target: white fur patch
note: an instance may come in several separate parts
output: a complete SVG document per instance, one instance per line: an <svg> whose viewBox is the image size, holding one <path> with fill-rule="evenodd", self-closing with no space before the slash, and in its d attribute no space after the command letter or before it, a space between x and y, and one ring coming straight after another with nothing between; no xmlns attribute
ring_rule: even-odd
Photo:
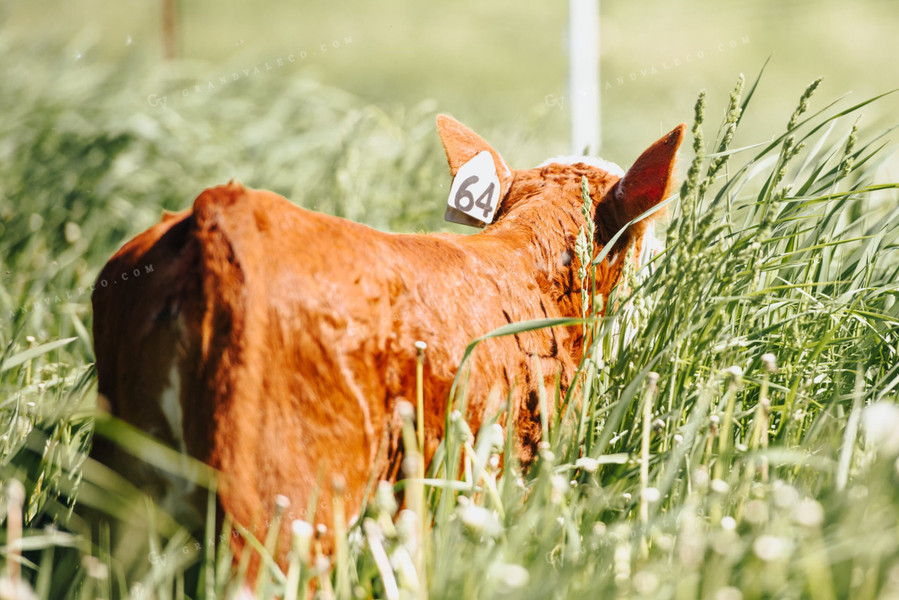
<svg viewBox="0 0 899 600"><path fill-rule="evenodd" d="M647 265L652 259L655 256L664 250L664 244L655 236L655 224L653 220L648 220L646 229L642 241L640 258L639 263L640 267Z"/></svg>
<svg viewBox="0 0 899 600"><path fill-rule="evenodd" d="M173 360L173 365L168 377L169 385L163 392L160 398L160 409L165 417L174 438L176 446L181 452L185 452L185 447L183 427L183 417L182 408L180 402L180 375L178 371L177 364Z"/></svg>
<svg viewBox="0 0 899 600"><path fill-rule="evenodd" d="M640 316L629 301L612 322L611 337L613 341L611 345L611 355L602 358L607 361L613 360L617 357L620 337L624 335L624 346L629 345L635 336L640 324L636 321ZM654 221L648 220L646 229L642 238L641 251L639 258L639 268L645 267L659 252L664 250L664 243L656 237L655 232ZM618 260L620 253L612 253L606 259L611 264ZM650 272L642 270L637 272L640 279L648 276Z"/></svg>
<svg viewBox="0 0 899 600"><path fill-rule="evenodd" d="M168 424L174 438L175 446L181 453L181 466L186 472L190 472L184 435L183 418L183 413L180 401L180 376L177 365L177 361L174 361L168 379L169 385L162 393L159 401L161 410ZM195 491L197 486L194 481L183 479L163 470L162 475L168 480L169 484L164 496L160 501L160 506L170 514L177 514L178 508L185 502L187 497Z"/></svg>
<svg viewBox="0 0 899 600"><path fill-rule="evenodd" d="M550 164L566 164L570 165L578 163L583 163L600 169L612 175L623 177L625 172L620 166L612 162L598 157L586 156L558 156L546 160L538 166L538 168L546 166Z"/></svg>

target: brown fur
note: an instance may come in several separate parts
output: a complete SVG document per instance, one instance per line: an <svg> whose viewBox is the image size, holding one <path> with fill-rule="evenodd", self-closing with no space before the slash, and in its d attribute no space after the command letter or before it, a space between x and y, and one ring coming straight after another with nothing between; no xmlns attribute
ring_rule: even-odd
<svg viewBox="0 0 899 600"><path fill-rule="evenodd" d="M415 398L415 341L428 343L424 373L426 456L429 460L442 437L448 393L468 342L507 323L549 317L578 317L582 312L574 244L581 225L581 176L589 180L599 251L621 226L662 199L669 185L674 156L683 134L682 125L645 152L623 180L582 163L500 173L504 197L493 224L476 235L383 233L359 224L298 208L272 192L245 189L237 182L203 191L189 210L172 215L126 244L107 264L99 279L114 280L119 274L152 265L153 272L129 282L96 289L93 300L99 392L109 401L110 412L173 445L178 437L164 417L158 401L173 366L180 372L185 451L222 471L218 497L225 512L249 529L273 515L275 494L288 496L294 517L301 517L318 481L322 483L315 521L332 525L331 474L343 475L349 515L359 509L369 477L395 478L401 450L395 426L397 400ZM519 459L529 464L540 437L539 386L551 392L556 376L568 388L582 351L581 327L554 328L486 341L473 353L467 419L473 432L500 407L486 405L491 387L512 395ZM492 151L499 172L506 163L489 145L456 121L441 116L437 122L453 172L482 148ZM607 295L622 273L624 251L615 263L602 262L597 270L600 292ZM148 471L130 471L118 466L158 495L165 486ZM643 225L638 223L619 243L621 251L641 238ZM114 451L99 441L95 455L114 464ZM278 559L283 566L289 539L286 518ZM537 381L534 360L540 360L543 380Z"/></svg>

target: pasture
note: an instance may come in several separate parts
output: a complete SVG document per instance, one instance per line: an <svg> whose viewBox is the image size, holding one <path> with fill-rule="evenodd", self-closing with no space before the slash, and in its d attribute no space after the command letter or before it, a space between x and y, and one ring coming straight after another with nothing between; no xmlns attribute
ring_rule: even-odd
<svg viewBox="0 0 899 600"><path fill-rule="evenodd" d="M476 432L450 413L448 432L426 476L401 481L406 505L397 507L393 488L375 483L363 517L350 523L335 488L332 556L315 556L316 532L304 519L306 507L285 506L267 531L218 530L211 519L197 538L86 456L95 433L96 383L89 304L98 271L121 243L158 221L161 211L185 208L203 188L235 179L282 194L302 206L393 231L468 230L441 222L451 180L433 124L436 112L473 110L484 122L513 167L528 167L564 149L564 109L543 99L565 85L558 80L507 107L516 115L503 123L497 103L475 108L475 84L454 92L445 79L428 80L427 102L410 75L389 74L380 88L372 69L397 58L391 46L354 68L352 51L378 45L334 16L313 43L256 48L257 56L197 63L240 32L184 39L186 60L172 67L112 45L100 13L100 41L70 35L62 21L55 36L37 37L35 11L14 3L0 26L0 475L0 597L31 597L8 590L19 582L38 598L226 598L236 593L248 564L219 541L243 535L263 554L274 549L281 519L293 520L291 563L284 571L266 562L257 597L416 598L896 598L899 587L899 199L892 155L896 100L888 85L853 96L804 67L784 74L776 56L761 73L768 47L754 31L726 30L724 43L749 36L754 62L738 69L719 56L714 70L727 70L728 83L699 83L701 68L683 69L674 104L656 110L659 95L631 83L636 105L611 94L610 156L627 168L642 148L682 120L690 123L680 154L680 182L657 233L667 248L641 271L630 270L604 306L581 316L588 347L569 395L539 399L558 408L546 422L537 460L526 472L514 465L512 446L489 425ZM101 434L174 470L182 467L150 438L104 421ZM135 526L130 551L110 553L109 530L90 528L87 511L121 517ZM323 38L336 59L284 74L241 75L247 64L285 69ZM490 334L512 335L547 323L523 323ZM871 2L864 11L896 19L888 9ZM608 12L620 25L631 16L616 5ZM660 75L647 79L656 91L673 82ZM645 48L638 65L664 62ZM555 66L546 49L535 68ZM210 485L208 474L192 465L192 476ZM665 57L687 56L683 41ZM415 440L411 414L403 434ZM154 277L152 267L129 277Z"/></svg>

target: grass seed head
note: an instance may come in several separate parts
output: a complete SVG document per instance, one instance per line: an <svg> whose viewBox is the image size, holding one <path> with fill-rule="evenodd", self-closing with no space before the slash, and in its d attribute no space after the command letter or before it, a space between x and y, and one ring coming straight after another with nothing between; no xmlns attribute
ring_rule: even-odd
<svg viewBox="0 0 899 600"><path fill-rule="evenodd" d="M822 77L818 77L805 89L800 99L799 104L791 117L787 127L788 131L792 131L796 126L800 117L807 111L810 98L820 84L823 78Z"/></svg>

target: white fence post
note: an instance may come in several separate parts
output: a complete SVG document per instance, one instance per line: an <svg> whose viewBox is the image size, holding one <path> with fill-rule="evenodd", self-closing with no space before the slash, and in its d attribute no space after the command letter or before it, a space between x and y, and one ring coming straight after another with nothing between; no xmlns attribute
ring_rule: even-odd
<svg viewBox="0 0 899 600"><path fill-rule="evenodd" d="M569 103L571 114L571 145L573 154L581 156L587 148L592 156L598 155L601 148L601 129L600 106L599 70L600 29L599 24L599 0L569 0Z"/></svg>

